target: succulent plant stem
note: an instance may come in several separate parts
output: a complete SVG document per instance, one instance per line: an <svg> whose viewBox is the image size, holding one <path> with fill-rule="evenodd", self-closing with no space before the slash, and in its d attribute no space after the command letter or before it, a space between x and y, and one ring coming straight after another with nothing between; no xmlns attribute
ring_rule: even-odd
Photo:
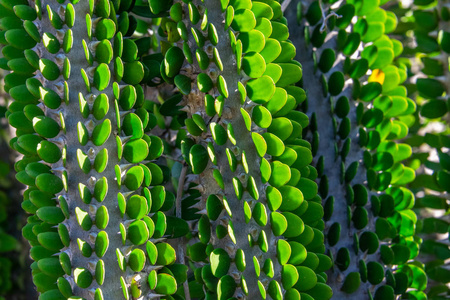
<svg viewBox="0 0 450 300"><path fill-rule="evenodd" d="M74 39L72 50L66 55L71 63L72 68L71 72L72 76L67 80L70 87L69 103L64 109L67 131L66 137L67 145L67 156L68 184L67 200L71 217L67 222L70 229L71 243L69 248L72 255L72 267L86 267L92 261L96 264L95 253L90 257L81 256L77 243L78 238L88 241L88 235L94 231L99 231L94 226L91 231L84 231L78 224L75 212L77 206L87 212L94 210L94 214L89 214L92 219L95 215L95 211L100 205L92 203L89 205L82 202L78 193L78 184L82 183L88 185L87 181L91 178L99 179L103 177L108 178L108 193L103 203L108 209L110 221L105 230L109 237L109 254L102 257L107 270L102 288L104 299L120 299L120 288L118 291L119 279L121 275L114 249L123 247L118 233L120 222L122 218L117 207L117 195L119 191L116 183L113 179L115 175L113 166L119 163L116 155L109 155L108 168L100 175L93 169L90 174L85 174L78 166L76 150L81 148L86 154L92 147L97 154L102 148L107 148L110 153L117 153L117 146L114 138L109 138L100 148L91 144L84 146L79 145L77 134L77 123L86 121L81 117L78 96L78 92L87 95L86 87L80 74L82 68L88 67L82 44L83 40L88 41L85 17L89 12L89 1L81 1L74 6L76 18L76 25L72 28ZM89 299L93 297L89 289L80 288L74 283L73 290L74 295ZM110 108L105 118L111 120L113 128L117 128L114 110ZM110 100L109 107L114 107L114 98L111 85L104 92ZM50 30L48 19L42 22L43 32ZM44 7L48 2L52 7L54 1L43 1ZM90 287L95 290L94 284Z"/></svg>
<svg viewBox="0 0 450 300"><path fill-rule="evenodd" d="M184 162L180 175L178 183L176 198L176 217L181 219L182 215L181 204L186 176L188 168ZM178 248L178 259L181 264L185 265L185 249L186 241L184 237L180 237L179 240L177 248ZM183 287L186 300L190 300L190 294L187 280L183 282Z"/></svg>
<svg viewBox="0 0 450 300"><path fill-rule="evenodd" d="M247 131L244 121L240 113L241 103L237 84L241 80L241 76L236 72L236 60L231 45L228 33L222 22L223 18L223 13L218 9L217 4L210 1L206 1L205 6L208 12L208 21L212 23L217 29L219 42L217 48L226 66L221 74L224 78L228 86L229 96L225 102L225 106L229 108L231 117L225 121L233 125L235 137L237 142L236 146L242 151L246 152L247 157L253 158L249 166L249 171L248 175L256 179L256 184L261 199L265 199L265 193L264 186L261 182L261 177L259 169L260 160L258 156L249 131ZM219 169L223 177L225 190L224 188L223 192L233 210L233 215L230 219L233 224L237 242L235 246L228 238L216 241L215 247L226 249L232 246L233 251L228 256L234 257L236 249L243 249L247 262L247 266L243 274L247 282L249 294L247 295L248 299L256 298L260 297L254 266L251 259L255 256L260 257L262 252L257 246L251 247L246 236L254 229L246 223L243 206L243 202L237 198L233 186L232 179L237 175L229 169L226 152L226 145L231 146L230 141L224 146L217 146L215 148ZM205 188L204 197L217 193L218 187L212 176L201 176L201 183ZM266 230L270 250L267 254L263 254L261 259L257 259L262 262L267 258L271 258L274 262L277 261L275 249L276 239L272 235L270 228L267 226L270 230ZM281 266L275 264L275 280L279 280L281 270ZM198 107L196 103L191 103L192 111L202 111L203 107ZM240 291L236 295L243 295ZM238 270L230 270L231 273ZM238 173L241 166L239 166L237 172Z"/></svg>

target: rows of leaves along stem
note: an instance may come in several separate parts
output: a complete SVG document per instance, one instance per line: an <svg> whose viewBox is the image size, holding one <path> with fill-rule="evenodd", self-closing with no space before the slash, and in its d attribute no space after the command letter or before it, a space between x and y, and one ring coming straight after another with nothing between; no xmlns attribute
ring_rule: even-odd
<svg viewBox="0 0 450 300"><path fill-rule="evenodd" d="M317 164L320 179L319 193L324 199L326 245L330 255L334 260L333 279L344 278L342 282L329 283L335 288L335 297L344 298L349 294L358 294L365 298L369 294L376 299L393 299L398 295L419 294L427 286L421 265L411 260L417 256L419 245L414 235L416 216L411 209L414 204L414 194L404 186L415 179L414 170L401 162L411 155L411 146L397 142L408 134L408 127L414 120L415 103L406 96L406 88L400 84L406 80L406 67L394 60L402 51L402 44L386 35L395 29L397 20L395 15L378 7L388 1L348 1L333 9L340 17L334 17L327 21L329 32L321 30L322 8L317 0L302 10L309 25L305 29L305 37L317 51L312 56L320 73L324 96L330 99L335 139L335 166L340 166L340 178L331 178L326 175L333 162L331 157L318 157ZM312 112L311 126L313 149L319 149L320 118L324 117ZM347 222L342 224L342 216L333 213L334 207L347 205ZM336 49L323 46L328 34L334 34ZM345 198L335 198L329 186L335 189L337 180ZM315 99L308 99L310 104ZM335 63L341 64L337 69Z"/></svg>
<svg viewBox="0 0 450 300"><path fill-rule="evenodd" d="M8 217L7 211L11 201L7 192L11 186L11 182L8 177L9 169L9 162L2 159L0 162L0 211L2 212L0 216L0 238L2 241L0 248L0 252L2 255L0 266L0 299L3 299L11 290L13 286L11 275L13 265L13 261L8 256L17 246L17 239L8 232L9 223L11 222ZM0 122L4 119L6 110L6 99L4 91L0 88ZM0 142L3 149L5 143L4 138L4 129L0 127L0 133L1 137ZM0 71L0 82L3 80L4 72Z"/></svg>
<svg viewBox="0 0 450 300"><path fill-rule="evenodd" d="M50 145L50 157L56 152L61 159L61 151L55 144L45 141L40 135L47 135L48 131L52 132L59 131L59 126L51 117L41 120L36 118L36 126L32 122L33 118L32 114L38 117L44 115L42 109L37 106L39 97L39 86L43 85L35 78L31 79L38 67L39 59L36 53L29 49L37 45L36 26L30 21L24 22L18 17L13 9L15 3L2 1L1 5L2 17L1 21L2 27L2 44L5 45L2 50L2 68L11 71L5 78L5 91L9 92L14 101L9 106L6 115L11 125L16 128L17 137L10 141L12 148L23 154L23 158L15 165L17 180L31 187L25 191L22 206L24 210L32 214L23 230L23 234L30 242L33 249L31 256L35 259L44 255L49 258L61 248L50 249L40 246L42 242L53 245L56 238L61 245L61 241L52 224L40 220L36 213L39 207L50 204L51 209L55 208L56 202L53 198L62 188L61 178L48 174L50 167L38 162L40 159L37 152L38 145L43 146ZM34 276L34 282L39 285L46 281L47 277L36 273L37 263L32 265ZM31 11L31 18L35 19L37 15L36 11L27 6L27 3L22 1L21 10ZM26 85L27 80L33 95ZM58 259L50 261L59 264ZM39 191L38 185L45 191ZM39 82L37 86L31 84ZM40 181L36 181L39 174ZM45 197L32 197L36 195ZM31 203L31 198L36 204ZM42 241L37 241L39 236ZM32 65L28 60L32 61Z"/></svg>
<svg viewBox="0 0 450 300"><path fill-rule="evenodd" d="M308 125L308 116L294 109L305 99L305 91L293 85L301 78L301 66L293 60L296 53L295 48L288 39L289 33L278 2L269 0L261 1L242 0L209 2L191 1L176 2L172 5L163 1L150 2L150 8L155 15L167 10L170 16L162 19L158 34L162 37L161 48L165 55L160 74L166 82L174 84L184 96L163 103L164 111L187 111L187 117L183 122L187 130L187 136L181 143L182 157L190 167L186 183L190 188L183 199L184 217L197 220L196 228L187 248L187 253L194 275L189 281L190 296L194 298L211 297L221 299L236 297L284 299L328 299L332 296L331 289L325 284L326 278L324 271L331 267L331 260L324 254L321 198L317 196L316 169L308 164L312 162L311 145L301 138L302 128Z"/></svg>
<svg viewBox="0 0 450 300"><path fill-rule="evenodd" d="M414 38L417 46L405 48L404 55L411 59L413 65L418 65L419 75L417 79L409 92L414 95L417 100L419 113L412 128L412 136L408 139L408 143L417 148L411 158L411 164L417 168L418 177L409 185L416 194L416 201L415 208L419 216L417 227L417 231L424 240L420 249L421 260L424 264L424 268L430 281L426 292L428 299L440 299L448 297L450 291L448 285L450 281L450 274L448 270L448 260L450 256L448 245L449 220L448 215L448 194L450 190L450 157L448 152L450 147L449 130L449 77L450 79L448 56L450 52L450 35L448 28L450 19L449 2L414 1L415 7L406 7L398 12L403 21L395 33L404 34L410 30L414 33L409 36ZM409 18L403 15L409 11Z"/></svg>
<svg viewBox="0 0 450 300"><path fill-rule="evenodd" d="M10 297L18 297L22 299L21 295L25 294L24 286L30 277L26 273L25 258L28 254L25 246L17 238L20 234L20 227L25 219L23 214L16 213L20 208L20 201L19 190L23 187L14 181L14 176L11 171L13 156L8 144L9 135L9 129L5 118L5 114L9 100L7 95L1 87L6 72L0 69L0 150L3 156L0 160L0 238L1 242L0 249L1 256L0 261L0 299L4 300Z"/></svg>
<svg viewBox="0 0 450 300"><path fill-rule="evenodd" d="M41 294L39 299L125 299L173 294L177 288L177 278L187 271L175 263L175 250L165 241L179 226L187 227L163 212L172 208L175 196L163 187L168 178L166 168L154 162L163 152L162 141L157 137L145 133L156 125L156 117L148 111L141 82L150 80L151 71L138 59L147 53L151 45L150 38L136 39L132 36L138 25L146 31L146 25L131 14L133 1L38 1L32 6L28 6L26 1L4 1L0 3L3 16L1 42L6 45L3 49L4 58L1 67L11 71L5 78L5 88L15 101L8 107L7 115L10 125L15 128L17 136L11 140L11 146L24 156L16 165L17 179L28 186L22 206L31 215L22 232L31 244L33 282Z"/></svg>

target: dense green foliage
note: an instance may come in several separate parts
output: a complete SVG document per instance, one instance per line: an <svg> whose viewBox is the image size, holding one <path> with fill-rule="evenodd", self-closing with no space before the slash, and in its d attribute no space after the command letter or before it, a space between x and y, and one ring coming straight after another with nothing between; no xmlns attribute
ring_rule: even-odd
<svg viewBox="0 0 450 300"><path fill-rule="evenodd" d="M442 299L448 297L449 293L450 271L448 267L448 260L450 256L450 250L448 240L449 208L448 195L450 191L449 177L450 171L450 158L448 150L450 145L449 120L450 122L449 89L449 73L450 36L448 31L450 20L448 1L426 1L419 6L411 6L397 12L402 21L397 28L397 34L404 36L406 32L412 30L412 37L417 43L405 40L405 50L403 54L410 61L418 63L419 67L415 72L419 78L407 86L409 90L416 100L418 105L418 115L406 141L417 149L410 158L418 173L415 180L409 187L416 193L415 209L421 216L417 222L416 231L423 240L421 246L421 261L428 278L428 286L427 293L428 299Z"/></svg>
<svg viewBox="0 0 450 300"><path fill-rule="evenodd" d="M405 65L394 60L402 53L402 44L390 36L396 26L397 19L393 12L386 12L376 1L348 2L334 11L339 17L329 22L327 30L321 32L321 26L312 27L320 21L325 7L320 7L316 1L308 7L305 16L308 22L304 29L309 43L316 49L308 59L317 61L317 67L323 92L308 98L307 111L311 111L311 128L313 147L317 149L320 195L324 200L326 245L335 261L335 267L329 281L338 299L345 298L346 294L351 294L355 297L367 297L367 291L374 292L374 299L393 298L395 293L407 298L409 294L422 291L426 284L421 278L408 283L409 272L424 272L411 262L418 255L419 243L414 236L416 216L412 209L414 205L414 194L404 187L415 179L415 171L403 163L412 153L411 146L400 142L408 133L408 127L416 108L414 101L407 97L407 90L402 84L407 78ZM329 122L321 122L319 118L327 113L331 113ZM307 90L314 82L305 78L303 86ZM332 109L323 109L323 105L331 105ZM344 278L342 284L336 278ZM328 144L325 149L320 143Z"/></svg>
<svg viewBox="0 0 450 300"><path fill-rule="evenodd" d="M0 58L0 68L9 71L3 87L14 100L4 113L16 133L9 145L22 156L15 166L17 180L27 186L21 207L30 215L22 232L31 245L33 281L42 300L77 299L287 299L320 300L353 298L382 300L415 299L443 299L449 296L449 221L448 216L450 176L449 135L449 94L450 10L446 1L417 0L410 4L386 0L310 1L240 0L110 0L0 0L0 41L4 58Z"/></svg>
<svg viewBox="0 0 450 300"><path fill-rule="evenodd" d="M5 115L9 99L4 91L0 88L0 151L1 155L0 160L0 263L0 299L4 299L25 300L27 296L34 297L33 287L27 288L30 283L29 264L28 254L29 248L26 241L21 236L21 228L26 221L26 217L20 206L21 200L20 192L24 187L14 179L14 172L12 172L14 157L13 150L9 148L8 143L11 133ZM0 69L0 83L6 72Z"/></svg>

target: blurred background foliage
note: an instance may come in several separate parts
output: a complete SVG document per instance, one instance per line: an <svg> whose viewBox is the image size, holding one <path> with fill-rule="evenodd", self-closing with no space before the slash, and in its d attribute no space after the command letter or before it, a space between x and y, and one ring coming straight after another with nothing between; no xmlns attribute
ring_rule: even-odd
<svg viewBox="0 0 450 300"><path fill-rule="evenodd" d="M450 38L449 28L450 24L450 1L415 0L407 5L395 5L392 9L397 15L399 22L395 33L403 40L404 49L403 54L404 60L410 62L409 82L406 86L410 95L417 102L416 121L410 129L406 142L413 147L413 153L410 159L411 165L415 166L416 172L416 178L409 186L416 196L415 209L418 219L416 232L423 239L421 244L419 260L423 265L428 277L427 295L428 299L438 300L450 298L449 284L450 280L450 266L449 230L450 220L449 199L450 157L449 153L450 143L450 74L449 70Z"/></svg>

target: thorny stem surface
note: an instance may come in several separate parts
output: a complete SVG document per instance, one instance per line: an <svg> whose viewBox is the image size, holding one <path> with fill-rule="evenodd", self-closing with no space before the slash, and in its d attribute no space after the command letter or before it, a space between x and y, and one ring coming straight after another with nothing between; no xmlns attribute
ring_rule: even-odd
<svg viewBox="0 0 450 300"><path fill-rule="evenodd" d="M181 219L182 212L181 205L181 200L183 192L183 188L186 176L187 170L187 166L184 162L180 175L177 189L176 204L176 217ZM186 238L181 237L178 246L179 260L181 264L185 265L184 252L184 239ZM184 291L186 300L190 300L190 297L188 283L187 281L184 281L183 284Z"/></svg>

